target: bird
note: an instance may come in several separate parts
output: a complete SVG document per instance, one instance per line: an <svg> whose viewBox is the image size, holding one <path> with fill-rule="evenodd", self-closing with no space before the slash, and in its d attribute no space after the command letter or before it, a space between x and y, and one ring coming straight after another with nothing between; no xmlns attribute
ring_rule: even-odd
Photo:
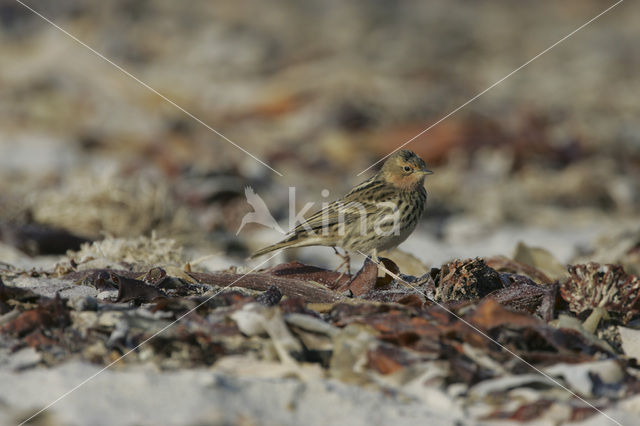
<svg viewBox="0 0 640 426"><path fill-rule="evenodd" d="M282 234L286 234L285 233L273 217L270 212L266 204L262 199L250 186L245 186L245 195L248 203L253 207L254 211L245 214L242 219L240 227L237 231L236 236L238 235L246 223L257 223L276 230Z"/></svg>
<svg viewBox="0 0 640 426"><path fill-rule="evenodd" d="M371 257L376 262L378 258L378 252L396 247L410 236L416 227L426 207L427 192L424 186L425 177L433 172L427 168L424 160L410 150L402 149L390 155L376 174L356 186L341 198L330 203L299 224L279 242L261 249L252 254L251 259L279 249L319 245L333 247L337 254L336 246L346 251L356 251Z"/></svg>

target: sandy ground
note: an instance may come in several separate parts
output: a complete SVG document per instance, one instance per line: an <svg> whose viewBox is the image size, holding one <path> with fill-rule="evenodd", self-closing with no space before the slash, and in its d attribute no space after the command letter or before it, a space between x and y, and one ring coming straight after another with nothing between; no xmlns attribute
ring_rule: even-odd
<svg viewBox="0 0 640 426"><path fill-rule="evenodd" d="M292 425L301 424L320 425L329 423L361 425L393 423L403 425L410 425L427 418L433 424L440 425L451 424L460 418L450 411L444 411L435 396L431 403L347 385L337 381L321 380L301 381L297 379L244 377L240 374L227 374L216 370L197 369L178 372L159 372L147 367L108 370L63 400L40 420L69 425L84 425L136 424L145 425L168 424L237 424ZM10 409L4 409L0 419L4 424L10 424L28 414L30 409L43 406L99 371L96 367L82 363L74 362L51 369L33 369L23 373L1 370L3 404ZM260 366L245 360L247 370L257 372ZM263 365L262 372L270 366Z"/></svg>

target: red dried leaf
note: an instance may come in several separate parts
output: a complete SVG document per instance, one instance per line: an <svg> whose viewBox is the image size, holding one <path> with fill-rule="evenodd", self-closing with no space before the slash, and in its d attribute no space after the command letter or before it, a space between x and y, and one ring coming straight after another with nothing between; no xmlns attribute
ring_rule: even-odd
<svg viewBox="0 0 640 426"><path fill-rule="evenodd" d="M487 298L477 306L475 310L469 314L464 316L466 320L483 329L488 330L499 326L506 325L517 327L533 327L544 324L543 322L533 316L514 312L506 308L492 298Z"/></svg>
<svg viewBox="0 0 640 426"><path fill-rule="evenodd" d="M41 328L58 327L64 327L69 324L70 320L68 312L64 301L56 296L56 298L47 300L39 304L36 308L25 311L20 314L15 318L1 328L2 331L10 333L19 337L23 337L34 330Z"/></svg>
<svg viewBox="0 0 640 426"><path fill-rule="evenodd" d="M372 369L384 375L393 373L418 361L417 357L402 349L391 345L382 344L367 353L367 367Z"/></svg>
<svg viewBox="0 0 640 426"><path fill-rule="evenodd" d="M59 343L55 340L50 338L44 335L40 329L36 329L24 337L24 342L29 346L37 349L41 349L52 346Z"/></svg>
<svg viewBox="0 0 640 426"><path fill-rule="evenodd" d="M369 259L367 259L361 269L356 275L348 284L344 285L337 289L337 292L341 293L350 289L354 296L360 296L367 293L373 289L376 285L378 273L378 265Z"/></svg>

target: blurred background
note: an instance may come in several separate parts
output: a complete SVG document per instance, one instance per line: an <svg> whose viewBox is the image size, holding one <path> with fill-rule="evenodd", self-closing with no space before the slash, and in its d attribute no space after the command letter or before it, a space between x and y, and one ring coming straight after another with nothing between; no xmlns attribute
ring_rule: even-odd
<svg viewBox="0 0 640 426"><path fill-rule="evenodd" d="M281 173L275 173L13 0L0 0L0 261L17 264L33 256L62 253L79 241L155 234L177 240L192 259L209 256L201 265L213 270L243 264L248 253L281 237L277 232L253 223L236 235L244 214L252 210L243 193L247 184L257 192L286 231L289 226L289 187L296 187L296 212L307 203L333 200L375 171L360 172L614 3L601 1L402 1L198 1L142 0L27 2L30 6ZM436 172L427 179L428 208L419 229L400 247L428 267L454 257L512 255L518 242L545 248L562 263L581 258L624 263L624 256L640 256L640 94L639 5L634 2L624 2L408 145ZM340 263L329 248L312 248L282 253L274 262L296 258L319 265ZM42 244L42 235L65 231L72 235Z"/></svg>

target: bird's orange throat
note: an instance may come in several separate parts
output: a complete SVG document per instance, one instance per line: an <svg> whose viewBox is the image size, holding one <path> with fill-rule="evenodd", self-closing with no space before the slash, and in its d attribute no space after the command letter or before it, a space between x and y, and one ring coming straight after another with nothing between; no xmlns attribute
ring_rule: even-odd
<svg viewBox="0 0 640 426"><path fill-rule="evenodd" d="M424 177L422 176L418 177L414 175L403 176L393 175L387 174L389 175L385 176L387 181L397 188L403 190L415 190L422 186L424 182Z"/></svg>

